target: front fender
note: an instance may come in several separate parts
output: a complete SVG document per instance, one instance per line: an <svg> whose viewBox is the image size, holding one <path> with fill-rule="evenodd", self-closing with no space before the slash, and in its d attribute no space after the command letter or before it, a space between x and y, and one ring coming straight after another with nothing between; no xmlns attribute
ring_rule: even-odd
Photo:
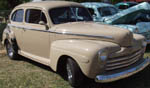
<svg viewBox="0 0 150 88"><path fill-rule="evenodd" d="M6 38L10 43L11 40L10 39L9 32L7 28L5 28L3 33L2 36L2 43L4 46L5 42Z"/></svg>
<svg viewBox="0 0 150 88"><path fill-rule="evenodd" d="M15 36L13 31L9 29L9 26L7 26L4 30L3 34L2 37L3 35L2 40L2 44L4 45L6 38L11 44L11 40L15 39Z"/></svg>
<svg viewBox="0 0 150 88"><path fill-rule="evenodd" d="M91 78L95 78L96 75L99 74L100 70L100 64L98 62L97 55L98 51L105 48L110 49L107 51L112 52L120 50L120 47L116 44L109 42L100 41L90 40L57 40L59 41L54 41L51 46L51 51L50 55L51 61L50 65L53 70L55 71L57 70L57 66L59 58L64 55L66 55L72 57L77 63L81 69L81 70L87 77Z"/></svg>

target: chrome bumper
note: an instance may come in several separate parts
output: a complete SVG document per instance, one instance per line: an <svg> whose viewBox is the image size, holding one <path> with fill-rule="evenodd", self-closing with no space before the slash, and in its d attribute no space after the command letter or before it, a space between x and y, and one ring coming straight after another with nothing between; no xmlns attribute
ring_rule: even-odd
<svg viewBox="0 0 150 88"><path fill-rule="evenodd" d="M150 40L146 40L147 44L150 44Z"/></svg>
<svg viewBox="0 0 150 88"><path fill-rule="evenodd" d="M143 62L144 63L142 63L135 67L122 72L109 75L100 75L96 76L96 77L95 81L98 82L104 83L109 82L110 82L122 79L130 76L142 70L150 64L150 58L147 57Z"/></svg>

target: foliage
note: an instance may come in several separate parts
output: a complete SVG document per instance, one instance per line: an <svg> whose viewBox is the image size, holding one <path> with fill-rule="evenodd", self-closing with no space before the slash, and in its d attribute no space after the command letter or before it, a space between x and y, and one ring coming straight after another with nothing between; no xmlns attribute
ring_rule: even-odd
<svg viewBox="0 0 150 88"><path fill-rule="evenodd" d="M16 5L26 2L31 1L29 0L0 0L0 10L9 10L13 9Z"/></svg>
<svg viewBox="0 0 150 88"><path fill-rule="evenodd" d="M30 1L31 0L0 0L0 17L3 17L5 21L7 20L10 13L13 8L19 4Z"/></svg>

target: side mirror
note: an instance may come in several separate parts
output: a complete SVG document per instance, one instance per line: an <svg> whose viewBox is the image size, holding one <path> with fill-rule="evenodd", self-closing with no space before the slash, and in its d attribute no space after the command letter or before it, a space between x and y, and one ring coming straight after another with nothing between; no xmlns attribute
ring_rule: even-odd
<svg viewBox="0 0 150 88"><path fill-rule="evenodd" d="M50 29L49 28L48 26L44 21L40 21L39 23L40 25L44 25L46 30Z"/></svg>
<svg viewBox="0 0 150 88"><path fill-rule="evenodd" d="M43 21L39 21L39 24L41 25L45 25L47 24Z"/></svg>

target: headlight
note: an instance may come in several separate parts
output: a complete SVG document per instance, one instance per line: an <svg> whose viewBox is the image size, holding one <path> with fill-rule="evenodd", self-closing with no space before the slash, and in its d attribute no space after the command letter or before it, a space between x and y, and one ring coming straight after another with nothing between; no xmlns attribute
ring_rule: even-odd
<svg viewBox="0 0 150 88"><path fill-rule="evenodd" d="M98 58L101 62L105 62L107 60L108 56L108 55L107 51L103 49L104 50L100 50L98 53Z"/></svg>

